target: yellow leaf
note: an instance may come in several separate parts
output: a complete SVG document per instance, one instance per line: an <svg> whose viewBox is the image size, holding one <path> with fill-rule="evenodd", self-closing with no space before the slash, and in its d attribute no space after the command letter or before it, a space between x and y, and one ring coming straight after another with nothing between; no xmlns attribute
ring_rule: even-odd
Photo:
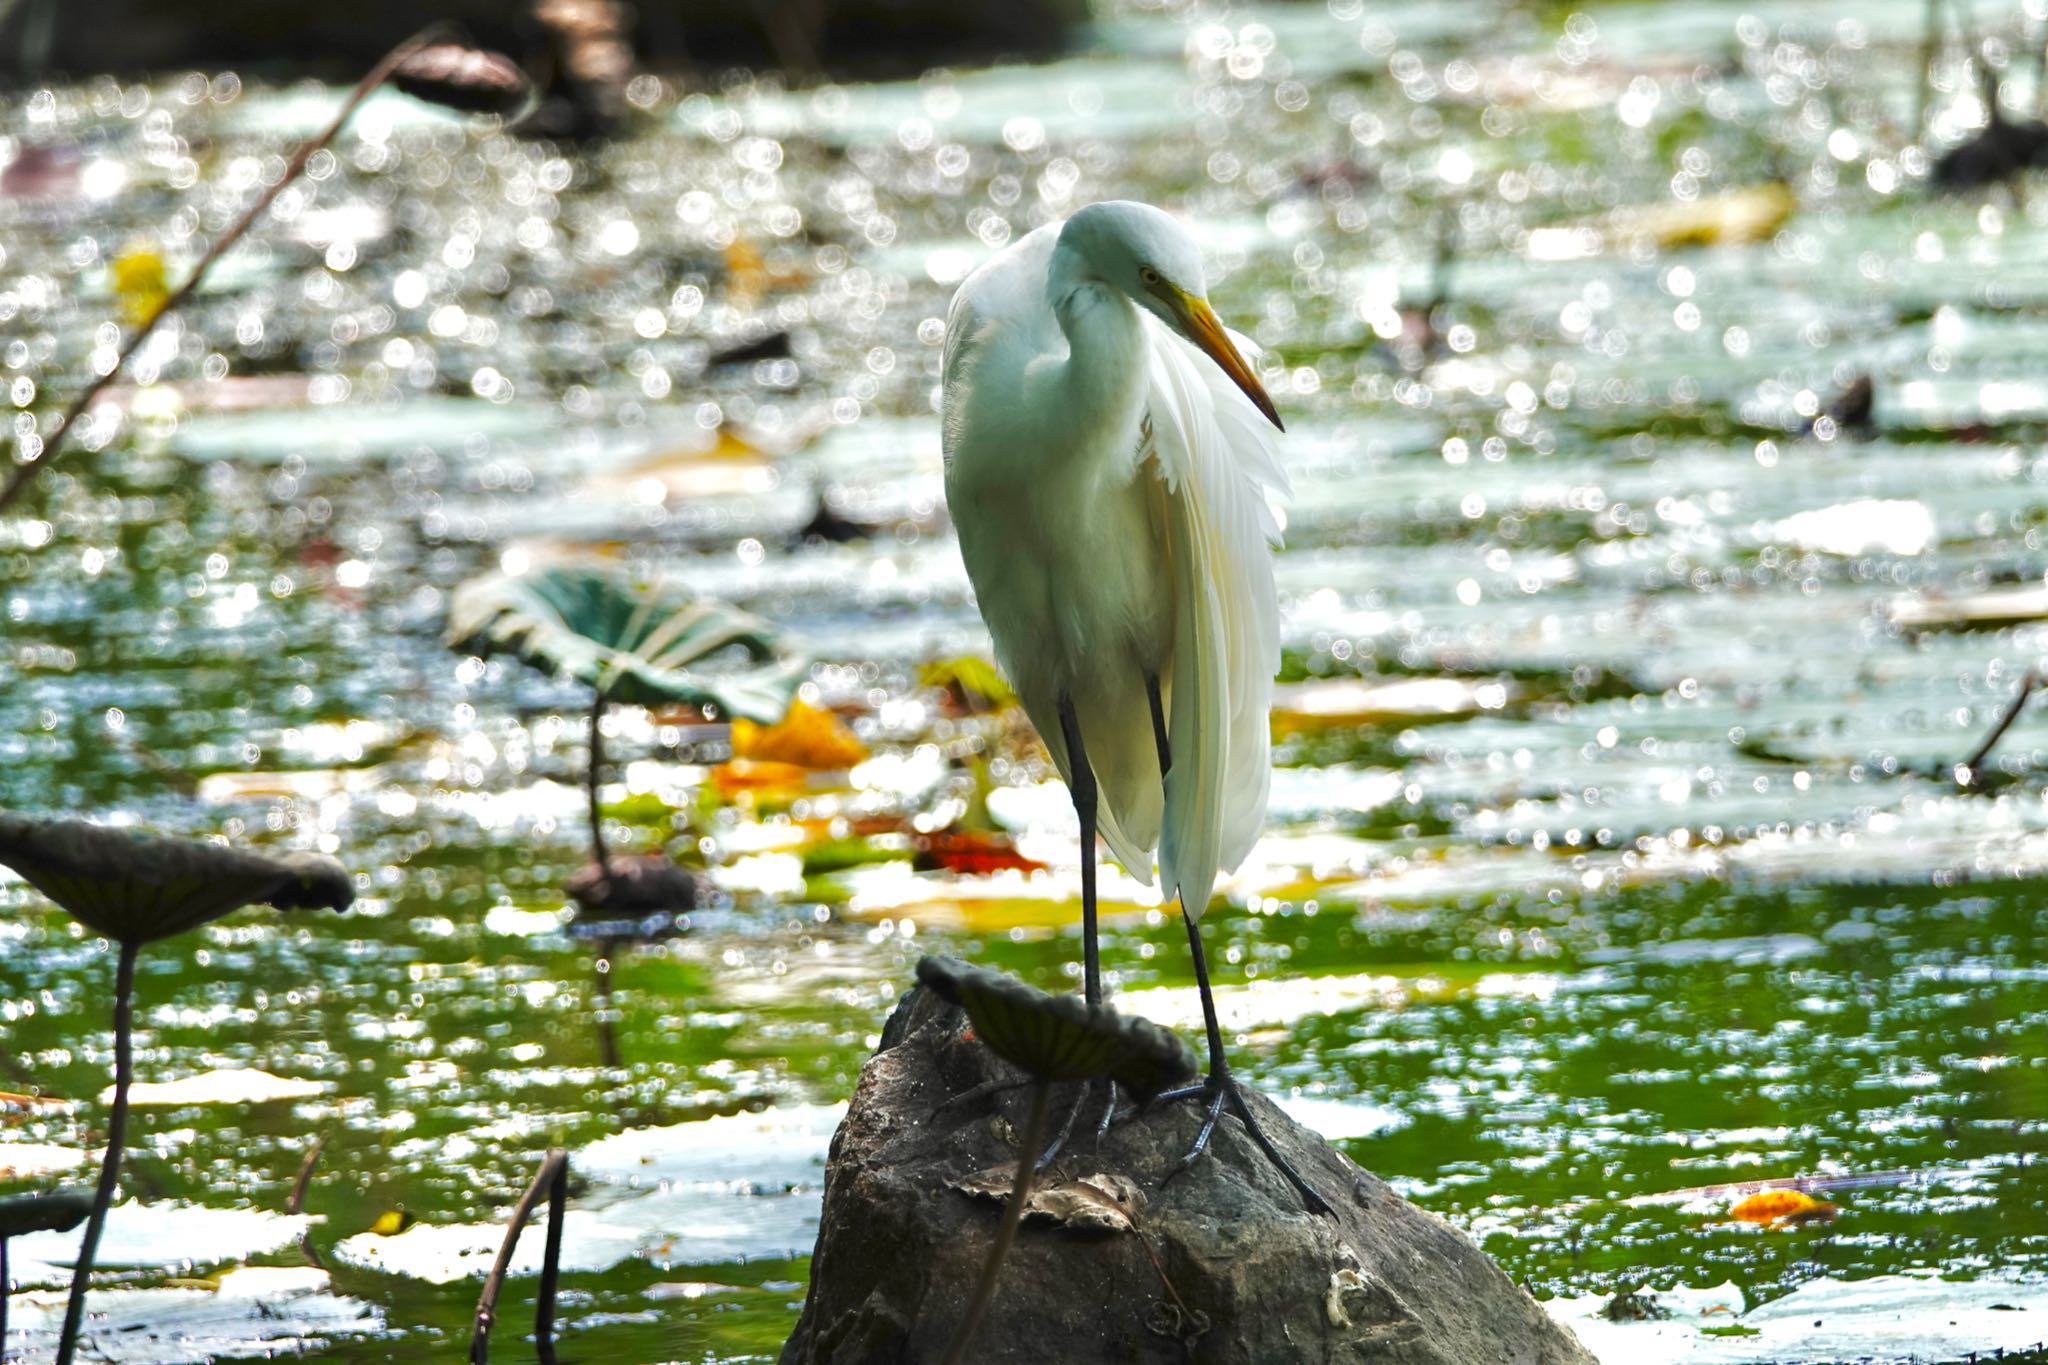
<svg viewBox="0 0 2048 1365"><path fill-rule="evenodd" d="M150 247L139 246L127 249L114 259L111 267L114 290L121 303L124 317L132 325L139 326L155 314L169 295L164 263L160 254Z"/></svg>
<svg viewBox="0 0 2048 1365"><path fill-rule="evenodd" d="M1774 181L1701 196L1688 202L1663 203L1618 211L1613 220L1613 237L1649 237L1660 249L1753 243L1770 240L1797 208L1797 200L1789 186Z"/></svg>
<svg viewBox="0 0 2048 1365"><path fill-rule="evenodd" d="M750 300L773 290L799 287L808 282L809 274L800 268L780 263L771 263L751 241L738 236L725 250L724 255L733 293Z"/></svg>
<svg viewBox="0 0 2048 1365"><path fill-rule="evenodd" d="M394 1236L408 1229L417 1223L417 1217L403 1209L393 1209L380 1214L373 1222L368 1230L372 1235L383 1236Z"/></svg>
<svg viewBox="0 0 2048 1365"><path fill-rule="evenodd" d="M810 770L834 771L850 768L868 757L867 749L831 711L799 701L793 702L783 720L767 727L743 718L734 719L732 733L734 758L791 765Z"/></svg>
<svg viewBox="0 0 2048 1365"><path fill-rule="evenodd" d="M919 685L946 691L955 710L969 714L1002 710L1016 704L1017 697L992 662L978 656L964 655L955 658L928 662L918 668Z"/></svg>

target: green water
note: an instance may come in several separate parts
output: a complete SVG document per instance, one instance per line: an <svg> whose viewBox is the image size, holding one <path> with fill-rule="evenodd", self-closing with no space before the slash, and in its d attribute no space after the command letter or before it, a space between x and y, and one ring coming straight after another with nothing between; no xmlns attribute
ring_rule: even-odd
<svg viewBox="0 0 2048 1365"><path fill-rule="evenodd" d="M432 1228L501 1221L546 1149L764 1108L843 1101L920 953L947 950L1062 989L1078 976L1072 818L1018 721L951 714L918 665L987 648L943 517L933 403L949 287L988 248L1091 199L1127 194L1184 208L1212 245L1217 310L1269 348L1296 487L1281 560L1286 679L1463 680L1455 698L1283 736L1267 840L1206 920L1237 1053L1250 1076L1345 1132L1349 1154L1468 1231L1540 1296L1730 1280L1766 1300L1822 1275L2022 1276L2048 1270L2048 981L2038 900L2048 868L2048 721L2025 714L1996 750L1989 793L1959 794L1951 778L2042 649L2042 627L1908 634L1893 607L2040 582L2048 213L2039 196L1938 199L1898 137L1913 115L1921 4L1726 6L1360 8L1342 1L1201 15L1142 7L1106 13L1085 54L1042 72L960 72L887 88L643 87L644 127L573 156L382 98L141 364L159 388L101 450L76 449L0 527L0 803L331 852L359 876L349 915L248 913L148 951L139 977L138 1066L145 1081L248 1066L322 1087L305 1099L138 1109L125 1187L152 1204L279 1211L314 1140L310 1235L212 1259L325 1264L370 1331L313 1335L315 1360L429 1362L458 1353L477 1286L373 1269L339 1245L398 1208ZM790 798L724 804L705 790L724 735L628 711L614 716L613 838L701 866L717 892L680 934L617 950L607 1068L589 942L566 933L559 883L585 859L577 689L440 645L448 591L472 574L561 545L603 544L779 622L821 660L812 680L877 758ZM108 260L147 236L179 272L333 93L169 80L60 89L0 105L0 157L24 141L76 149L77 185L0 200L0 385L16 434L48 429L105 342ZM771 1360L801 1305L817 1172L695 1173L687 1219L611 1172L581 1174L572 1204L617 1217L637 1241L564 1279L565 1355L595 1360ZM75 1110L0 1108L0 1142L85 1147L103 1122L112 955L15 881L0 886L0 1088L79 1102ZM955 821L975 790L969 761L986 759L991 809L1049 874L982 884L908 870L905 836ZM1797 204L1758 241L1690 247L1619 229L1563 250L1611 207L1698 205L1776 177ZM1177 925L1143 910L1111 918L1104 963L1137 1009L1184 1023L1193 981ZM1878 1174L1831 1223L1771 1232L1726 1220L1729 1197L1653 1198L1724 1181ZM1801 418L1861 372L1877 380L1874 431L1801 438ZM721 418L771 453L736 465L672 460L665 494L640 463L699 444ZM1965 136L1972 83L1951 53L1936 64L1935 135ZM847 545L801 542L820 496L878 533ZM786 328L791 357L707 367L712 351ZM508 1289L500 1356L518 1359L531 1277ZM1397 317L1441 286L1430 350ZM766 261L751 279L727 259L736 238ZM127 1285L184 1271L160 1254Z"/></svg>

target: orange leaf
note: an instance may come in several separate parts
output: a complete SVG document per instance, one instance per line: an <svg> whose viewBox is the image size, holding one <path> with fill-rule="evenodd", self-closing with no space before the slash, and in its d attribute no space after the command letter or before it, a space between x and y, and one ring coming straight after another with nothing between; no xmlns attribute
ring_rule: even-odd
<svg viewBox="0 0 2048 1365"><path fill-rule="evenodd" d="M1729 1212L1734 1220L1772 1225L1784 1225L1813 1221L1830 1221L1840 1213L1838 1205L1815 1199L1801 1191L1786 1189L1776 1189L1753 1194L1739 1201Z"/></svg>
<svg viewBox="0 0 2048 1365"><path fill-rule="evenodd" d="M786 798L801 794L809 789L808 771L793 764L738 758L714 768L710 776L714 786L722 798L729 800L740 793L750 793L771 798Z"/></svg>
<svg viewBox="0 0 2048 1365"><path fill-rule="evenodd" d="M831 711L794 700L783 720L767 727L739 717L733 721L732 738L734 758L798 766L805 769L830 771L850 768L869 756L866 747Z"/></svg>

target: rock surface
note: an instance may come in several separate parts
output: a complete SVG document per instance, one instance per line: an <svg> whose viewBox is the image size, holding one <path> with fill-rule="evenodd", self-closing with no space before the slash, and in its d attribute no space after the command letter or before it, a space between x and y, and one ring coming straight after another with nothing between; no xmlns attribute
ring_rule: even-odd
<svg viewBox="0 0 2048 1365"><path fill-rule="evenodd" d="M1079 1189L1071 1202L1098 1212L1073 1224L1027 1218L967 1359L979 1365L1055 1362L1065 1365L1278 1365L1386 1362L1390 1365L1592 1365L1593 1358L1461 1233L1411 1204L1258 1095L1250 1101L1273 1141L1338 1209L1335 1220L1310 1215L1232 1117L1220 1124L1208 1155L1171 1183L1160 1184L1192 1139L1199 1119L1195 1103L1170 1104L1118 1125L1097 1147L1083 1135L1044 1178L1089 1185L1119 1209L1100 1217L1104 1200ZM1019 1088L933 1112L949 1099L1009 1070L985 1048L963 1037L964 1015L922 990L907 995L862 1074L850 1110L832 1142L821 1227L806 1304L781 1365L918 1365L939 1361L977 1277L1000 1214L999 1203L956 1186L1002 1184L1015 1159L1013 1131L1023 1126L1029 1091ZM1063 1118L1072 1087L1055 1090L1053 1116Z"/></svg>

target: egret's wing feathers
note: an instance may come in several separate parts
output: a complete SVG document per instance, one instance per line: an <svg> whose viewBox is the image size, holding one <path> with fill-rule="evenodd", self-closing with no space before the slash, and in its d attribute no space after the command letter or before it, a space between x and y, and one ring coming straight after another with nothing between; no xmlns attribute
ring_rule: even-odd
<svg viewBox="0 0 2048 1365"><path fill-rule="evenodd" d="M1165 486L1163 538L1172 557L1175 635L1168 689L1168 728L1171 751L1160 854L1163 888L1197 918L1206 907L1218 871L1236 868L1250 851L1263 821L1270 779L1269 713L1273 676L1279 665L1279 623L1272 554L1281 530L1266 495L1285 495L1289 486L1279 460L1278 433L1215 365L1184 340L1146 316L1146 332L1151 343L1150 452L1153 470ZM1257 357L1257 347L1233 333L1233 340L1248 357Z"/></svg>

